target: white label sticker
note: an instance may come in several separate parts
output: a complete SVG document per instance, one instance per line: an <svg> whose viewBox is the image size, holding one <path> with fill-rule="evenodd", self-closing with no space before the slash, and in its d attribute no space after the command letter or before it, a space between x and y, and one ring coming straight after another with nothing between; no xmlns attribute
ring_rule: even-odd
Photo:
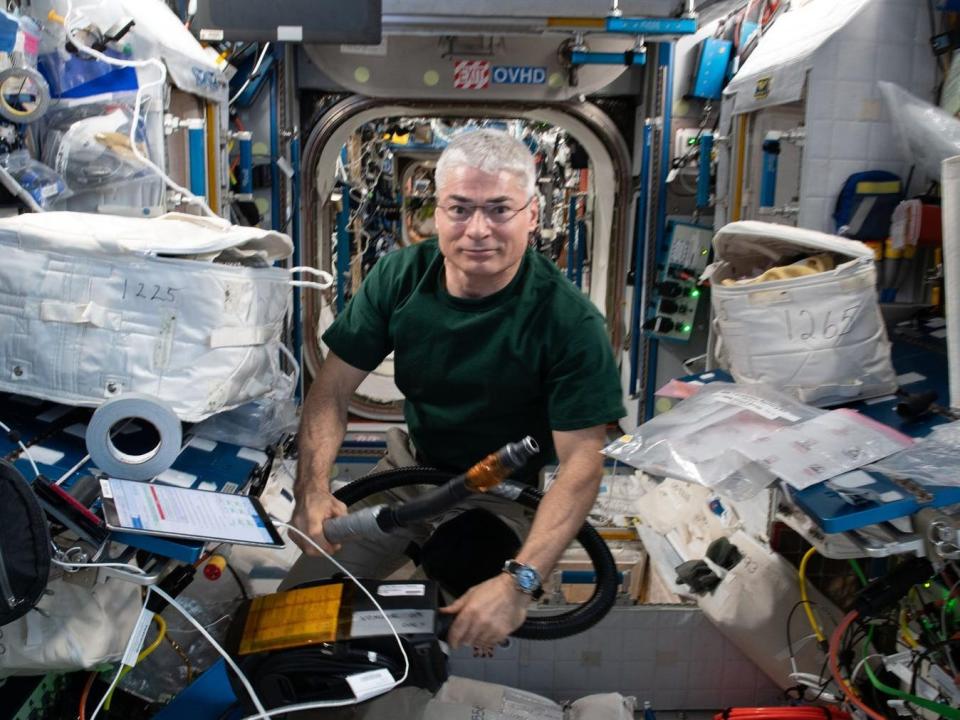
<svg viewBox="0 0 960 720"><path fill-rule="evenodd" d="M167 484L185 488L191 488L199 477L196 475L177 470L171 468L163 471L156 476L156 480Z"/></svg>
<svg viewBox="0 0 960 720"><path fill-rule="evenodd" d="M101 490L101 494L103 498L109 499L113 499L113 494L111 489L110 484L108 479L100 479Z"/></svg>
<svg viewBox="0 0 960 720"><path fill-rule="evenodd" d="M357 700L362 701L384 693L394 687L396 683L389 671L385 669L380 669L347 676L346 679Z"/></svg>
<svg viewBox="0 0 960 720"><path fill-rule="evenodd" d="M65 457L65 453L38 445L29 448L34 461L43 465L54 466Z"/></svg>
<svg viewBox="0 0 960 720"><path fill-rule="evenodd" d="M277 26L277 40L281 42L302 42L303 38L303 26Z"/></svg>
<svg viewBox="0 0 960 720"><path fill-rule="evenodd" d="M237 458L245 459L260 465L265 465L269 458L264 452L252 448L242 447L236 454Z"/></svg>
<svg viewBox="0 0 960 720"><path fill-rule="evenodd" d="M435 612L431 610L420 610L408 609L406 610L391 610L386 613L390 621L399 634L420 634L431 633L435 631ZM351 638L369 637L380 635L392 635L390 627L382 614L377 609L352 613Z"/></svg>
<svg viewBox="0 0 960 720"><path fill-rule="evenodd" d="M898 385L902 386L922 381L926 379L926 376L916 372L912 371L898 375L896 378Z"/></svg>
<svg viewBox="0 0 960 720"><path fill-rule="evenodd" d="M875 484L875 480L867 473L861 470L856 470L837 476L830 481L830 485L836 488L846 489L859 488Z"/></svg>
<svg viewBox="0 0 960 720"><path fill-rule="evenodd" d="M404 596L425 596L425 585L421 584L397 584L395 585L381 585L378 590L378 595L385 597Z"/></svg>
<svg viewBox="0 0 960 720"><path fill-rule="evenodd" d="M202 41L211 41L218 42L224 40L224 31L221 29L217 29L201 28L199 34L199 39Z"/></svg>
<svg viewBox="0 0 960 720"><path fill-rule="evenodd" d="M211 452L217 448L217 442L194 436L189 442L189 446L198 450L206 452Z"/></svg>
<svg viewBox="0 0 960 720"><path fill-rule="evenodd" d="M769 419L783 418L790 422L798 422L800 418L770 402L749 395L728 391L720 391L710 396L713 400L727 404L737 406Z"/></svg>
<svg viewBox="0 0 960 720"><path fill-rule="evenodd" d="M122 664L133 668L137 663L138 656L143 646L147 631L152 621L152 613L148 611L144 611L140 615L122 659Z"/></svg>

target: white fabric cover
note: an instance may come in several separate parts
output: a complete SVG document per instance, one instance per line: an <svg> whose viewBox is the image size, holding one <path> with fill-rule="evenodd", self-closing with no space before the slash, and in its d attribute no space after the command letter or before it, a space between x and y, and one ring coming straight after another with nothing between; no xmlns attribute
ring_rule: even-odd
<svg viewBox="0 0 960 720"><path fill-rule="evenodd" d="M63 671L77 671L120 658L132 632L141 607L139 586L117 579L110 579L88 588L55 578L48 585L49 592L37 603L43 614L34 610L2 628L0 660L0 678L15 675L32 675Z"/></svg>
<svg viewBox="0 0 960 720"><path fill-rule="evenodd" d="M634 698L616 693L606 693L586 696L565 707L547 698L521 690L502 685L452 675L428 703L422 716L423 720L519 720L527 718L545 720L633 720L636 702Z"/></svg>
<svg viewBox="0 0 960 720"><path fill-rule="evenodd" d="M108 28L126 19L134 19L134 26L124 40L132 46L134 59L141 60L149 57L161 59L167 67L169 80L183 91L217 102L226 102L228 95L228 79L220 70L216 62L216 53L206 50L164 0L100 0L93 2L73 1L74 17L84 17L103 28ZM138 70L140 82L145 85L156 80L158 73L156 67ZM51 4L62 13L66 10L65 0Z"/></svg>
<svg viewBox="0 0 960 720"><path fill-rule="evenodd" d="M121 393L142 392L167 401L183 421L198 421L284 387L289 383L279 366L279 347L282 327L290 301L289 272L268 264L291 253L292 245L286 236L210 219L175 215L146 219L72 213L45 213L0 219L0 389L68 404L94 407Z"/></svg>
<svg viewBox="0 0 960 720"><path fill-rule="evenodd" d="M896 390L896 377L890 359L890 346L876 296L876 271L872 251L861 243L813 231L754 221L728 223L714 238L715 261L703 275L712 279L711 297L717 364L728 369L738 383L763 383L796 395L803 402L823 406L887 394ZM758 267L791 262L796 255L820 253L826 251L850 258L831 271L802 277L737 286L722 286L721 280L752 273Z"/></svg>
<svg viewBox="0 0 960 720"><path fill-rule="evenodd" d="M797 4L775 21L724 91L725 98L734 100L734 113L739 114L765 107L797 101L802 97L807 71L812 67L816 51L849 22L853 21L865 5L876 0L812 0L801 6Z"/></svg>

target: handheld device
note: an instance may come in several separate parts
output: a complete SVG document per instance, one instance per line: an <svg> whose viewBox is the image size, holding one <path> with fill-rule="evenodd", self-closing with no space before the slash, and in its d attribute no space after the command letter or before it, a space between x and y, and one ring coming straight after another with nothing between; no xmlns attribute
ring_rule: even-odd
<svg viewBox="0 0 960 720"><path fill-rule="evenodd" d="M110 478L101 480L102 505L107 527L112 530L174 537L186 539L275 547L282 547L284 543L260 503L252 497L203 490L182 488L153 483Z"/></svg>

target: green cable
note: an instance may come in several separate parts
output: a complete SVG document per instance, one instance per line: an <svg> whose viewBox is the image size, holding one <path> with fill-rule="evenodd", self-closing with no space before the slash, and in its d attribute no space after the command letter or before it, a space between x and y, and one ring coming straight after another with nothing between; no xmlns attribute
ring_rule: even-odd
<svg viewBox="0 0 960 720"><path fill-rule="evenodd" d="M862 586L866 587L868 584L868 580L861 568L858 562L854 558L850 558L849 562L860 582Z"/></svg>
<svg viewBox="0 0 960 720"><path fill-rule="evenodd" d="M910 702L918 706L931 711L942 717L952 720L960 720L960 709L955 708L925 699L886 685L877 678L868 662L864 662L864 669L870 681L874 688L884 693ZM872 641L873 629L871 625L862 650L863 656L866 657Z"/></svg>

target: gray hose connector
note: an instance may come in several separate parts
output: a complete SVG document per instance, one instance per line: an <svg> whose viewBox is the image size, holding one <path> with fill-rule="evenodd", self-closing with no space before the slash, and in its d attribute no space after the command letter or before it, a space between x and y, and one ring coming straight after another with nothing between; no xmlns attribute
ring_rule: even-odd
<svg viewBox="0 0 960 720"><path fill-rule="evenodd" d="M362 536L371 537L388 535L380 527L377 521L377 515L388 506L382 504L362 509L344 516L330 518L323 523L323 533L328 542L332 544L338 544L352 537Z"/></svg>

